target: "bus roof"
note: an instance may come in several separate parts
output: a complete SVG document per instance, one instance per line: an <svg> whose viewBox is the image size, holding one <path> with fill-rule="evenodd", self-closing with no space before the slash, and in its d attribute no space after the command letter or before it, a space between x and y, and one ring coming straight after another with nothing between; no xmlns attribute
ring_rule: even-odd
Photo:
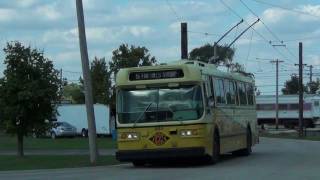
<svg viewBox="0 0 320 180"><path fill-rule="evenodd" d="M239 73L233 72L225 72L220 70L213 64L208 64L203 62L191 60L180 60L168 64L164 64L152 66L147 66L127 68L120 69L116 77L116 86L131 86L151 84L172 83L197 82L203 81L203 75L210 75L214 77L232 79L244 82L254 83L254 79L250 76ZM159 73L168 72L172 72L175 74L169 74L170 78L154 78L155 76L160 74L146 74L145 76L149 77L153 77L153 78L147 78L142 80L140 79L129 79L132 77L129 75L135 75L139 77L145 75L140 73L148 73L161 72ZM182 70L184 76L178 77L173 77L178 74L175 70Z"/></svg>

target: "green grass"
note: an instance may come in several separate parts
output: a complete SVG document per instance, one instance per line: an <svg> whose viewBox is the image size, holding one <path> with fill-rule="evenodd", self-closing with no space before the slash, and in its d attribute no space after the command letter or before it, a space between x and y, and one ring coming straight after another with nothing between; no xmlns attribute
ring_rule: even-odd
<svg viewBox="0 0 320 180"><path fill-rule="evenodd" d="M262 137L277 138L293 139L306 140L316 141L320 141L320 136L313 136L299 137L297 133L287 133L273 134L267 133L263 133L259 135Z"/></svg>
<svg viewBox="0 0 320 180"><path fill-rule="evenodd" d="M53 150L74 149L88 149L88 138L82 138L78 137L76 138L58 138L54 140L49 138L37 138L27 137L25 138L24 139L24 149L27 150ZM8 136L7 135L3 136L0 136L0 150L15 150L17 142L16 137L12 136ZM97 144L99 149L110 149L116 148L116 141L113 140L109 137L105 138L97 138Z"/></svg>
<svg viewBox="0 0 320 180"><path fill-rule="evenodd" d="M46 169L67 168L84 167L91 166L88 156L82 155L67 156L61 155L34 155L30 156L26 156L22 158L16 157L18 156L0 156L0 171L11 170L21 170L42 169ZM119 163L115 158L114 156L100 156L96 165L94 166L103 166L108 165L119 164Z"/></svg>

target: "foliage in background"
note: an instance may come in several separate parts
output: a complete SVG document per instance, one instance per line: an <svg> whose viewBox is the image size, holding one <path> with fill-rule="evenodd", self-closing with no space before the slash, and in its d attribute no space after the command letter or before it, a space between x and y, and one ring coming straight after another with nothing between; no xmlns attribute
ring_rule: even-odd
<svg viewBox="0 0 320 180"><path fill-rule="evenodd" d="M114 77L121 67L122 68L134 67L143 66L148 66L156 64L156 59L155 57L150 55L149 51L146 47L142 47L138 46L136 47L132 45L130 47L126 44L121 44L118 49L115 50L111 53L113 54L111 63L109 61L110 70Z"/></svg>
<svg viewBox="0 0 320 180"><path fill-rule="evenodd" d="M227 45L217 45L217 52L218 58L215 60L213 60L214 54L214 45L209 44L205 44L205 45L198 48L194 48L189 54L189 59L196 60L208 63L211 58L213 61L212 63L217 65L221 65L221 64L225 65L230 64L233 60L234 55L235 53L235 49L227 47L229 46Z"/></svg>
<svg viewBox="0 0 320 180"><path fill-rule="evenodd" d="M12 134L16 134L18 139L18 155L23 157L23 137L35 129L40 130L44 130L46 125L45 120L49 120L56 114L55 105L59 98L59 89L60 83L58 71L54 69L52 61L46 58L43 53L37 49L32 49L30 46L26 47L16 40L15 42L8 43L4 49L5 55L4 63L7 67L4 71L4 77L0 79L0 108L3 113L1 120L5 126L6 131Z"/></svg>
<svg viewBox="0 0 320 180"><path fill-rule="evenodd" d="M91 67L90 72L91 70L92 83L93 97L94 103L106 104L110 104L111 92L112 94L111 85L111 74L108 68L105 58L99 58L95 57L93 61L91 63Z"/></svg>
<svg viewBox="0 0 320 180"><path fill-rule="evenodd" d="M309 82L307 85L308 85L309 92L310 94L314 94L317 93L317 92L320 88L320 80L318 77L316 81Z"/></svg>
<svg viewBox="0 0 320 180"><path fill-rule="evenodd" d="M297 76L291 76L291 79L286 81L284 85L284 88L282 88L282 93L286 95L291 94L298 94L299 92L299 77ZM304 84L303 86L304 92L307 92L307 88Z"/></svg>
<svg viewBox="0 0 320 180"><path fill-rule="evenodd" d="M71 84L66 84L63 88L63 94L64 100L70 100L72 103L77 104L84 104L85 102L85 97L83 91L83 86L80 85L76 83L69 83Z"/></svg>

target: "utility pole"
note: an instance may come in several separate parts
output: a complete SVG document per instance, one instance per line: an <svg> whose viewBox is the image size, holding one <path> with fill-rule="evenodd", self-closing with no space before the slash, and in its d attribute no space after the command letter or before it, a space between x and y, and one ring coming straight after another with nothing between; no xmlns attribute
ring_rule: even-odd
<svg viewBox="0 0 320 180"><path fill-rule="evenodd" d="M87 48L84 19L83 8L82 0L76 0L77 17L78 23L79 37L79 41L81 56L83 75L84 79L85 95L85 100L87 113L88 127L89 143L90 157L90 161L92 164L96 164L98 154L96 140L96 128L95 121L93 104L92 91L92 86L90 73L89 68L89 64Z"/></svg>
<svg viewBox="0 0 320 180"><path fill-rule="evenodd" d="M60 103L61 105L63 94L63 89L62 91L63 85L63 81L62 77L63 79L62 74L62 67L60 70Z"/></svg>
<svg viewBox="0 0 320 180"><path fill-rule="evenodd" d="M302 42L299 42L299 136L302 137L303 135L303 103L303 46Z"/></svg>
<svg viewBox="0 0 320 180"><path fill-rule="evenodd" d="M312 65L307 66L309 67L309 74L310 72L309 76L310 74L309 79L309 83L313 82L312 81L312 77L313 75L312 71L313 67Z"/></svg>
<svg viewBox="0 0 320 180"><path fill-rule="evenodd" d="M279 63L283 62L285 62L277 59L275 60L273 60L269 62L277 64L276 65L276 108L275 106L276 110L276 118L275 120L276 130L278 130L279 122L279 111L278 98L279 96L278 92L278 88L279 72Z"/></svg>
<svg viewBox="0 0 320 180"><path fill-rule="evenodd" d="M188 59L188 41L187 28L187 24L188 23L185 22L181 23L181 59Z"/></svg>

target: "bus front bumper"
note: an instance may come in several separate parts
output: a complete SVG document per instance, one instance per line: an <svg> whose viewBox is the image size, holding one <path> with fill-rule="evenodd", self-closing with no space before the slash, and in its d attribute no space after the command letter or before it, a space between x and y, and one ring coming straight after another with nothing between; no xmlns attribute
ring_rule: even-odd
<svg viewBox="0 0 320 180"><path fill-rule="evenodd" d="M162 149L158 149L138 150L120 150L116 152L116 159L122 162L127 162L143 160L151 160L172 159L182 159L198 157L202 157L206 155L205 152L205 148L203 147L194 147L190 148L178 148Z"/></svg>

